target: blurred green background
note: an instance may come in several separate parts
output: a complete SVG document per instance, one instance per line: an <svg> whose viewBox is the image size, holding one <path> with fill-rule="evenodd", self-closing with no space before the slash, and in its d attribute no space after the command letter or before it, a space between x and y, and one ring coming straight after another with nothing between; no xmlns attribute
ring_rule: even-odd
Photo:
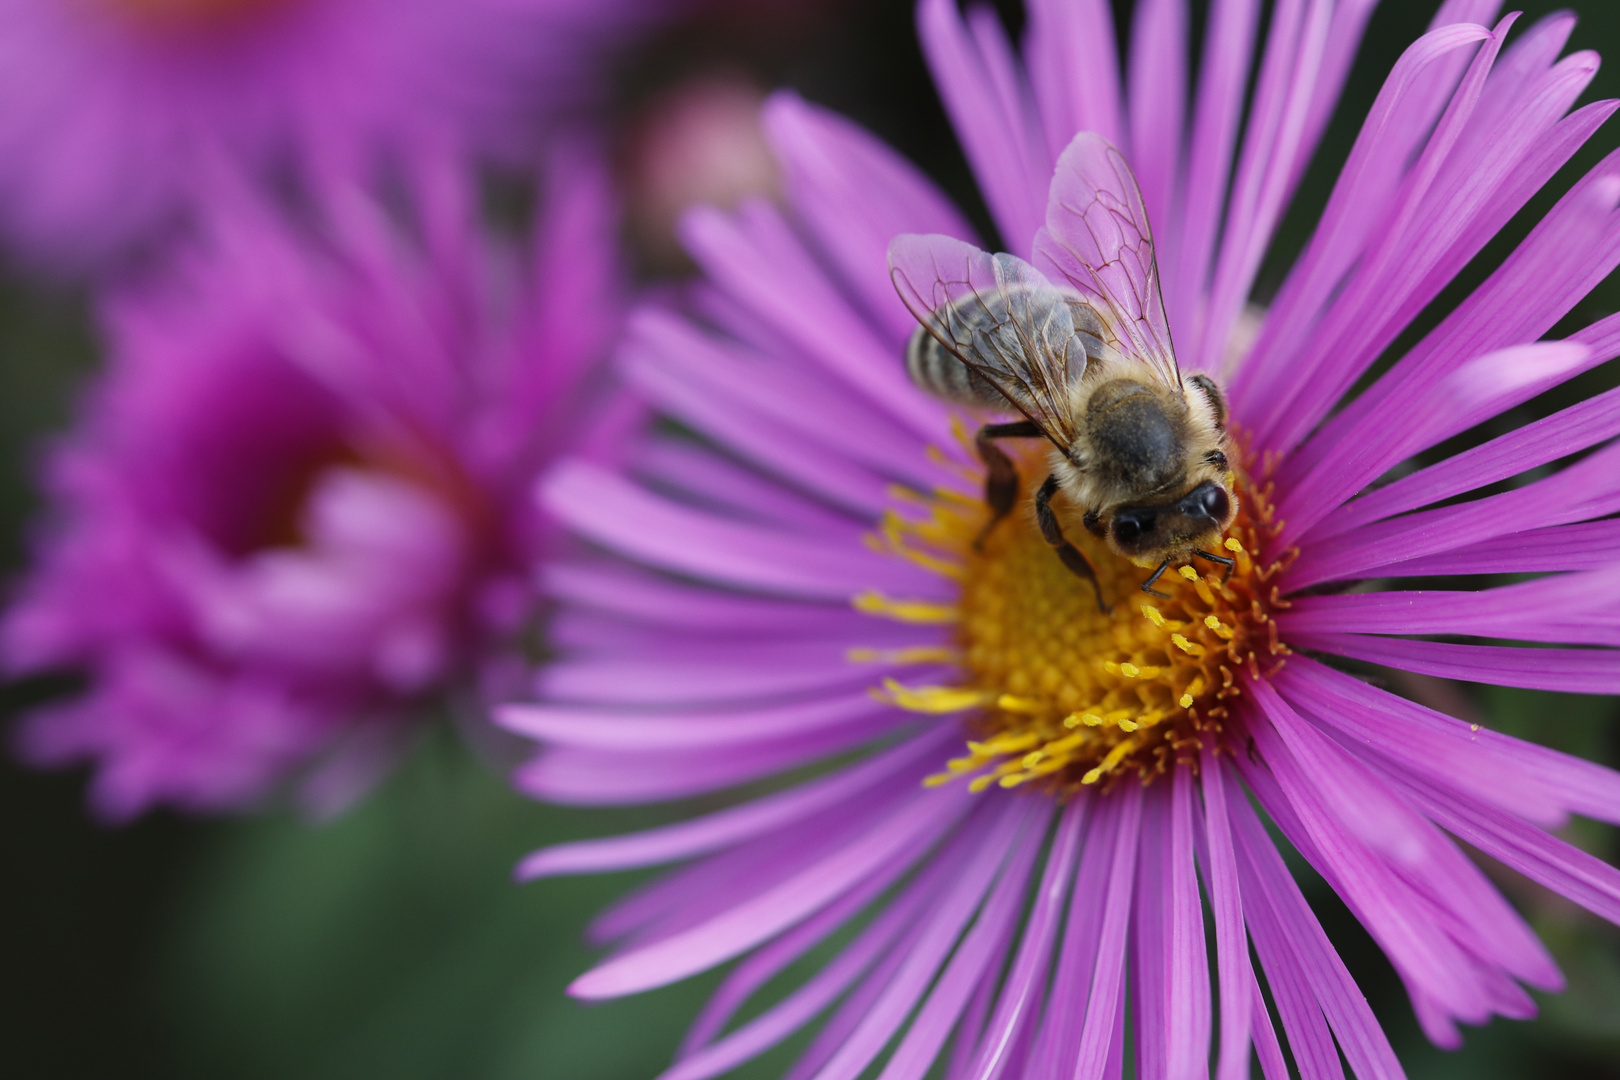
<svg viewBox="0 0 1620 1080"><path fill-rule="evenodd" d="M565 999L562 988L592 960L581 934L588 917L633 882L626 875L513 886L509 869L524 852L559 840L643 826L683 810L580 814L537 805L516 795L447 730L436 730L372 798L336 822L314 825L285 810L252 819L197 821L159 812L116 831L92 824L83 812L82 774L31 774L7 759L0 766L0 863L6 870L0 938L0 1074L17 1077L318 1078L630 1078L656 1075L715 978L589 1008ZM671 29L623 59L615 121L627 131L668 86L710 70L742 75L763 87L786 85L860 120L919 162L971 206L974 199L913 41L909 0L803 3L786 17L719 15ZM1393 971L1329 891L1312 881L1310 895L1415 1077L1620 1077L1620 932L1517 880L1503 880L1565 967L1570 993L1544 1000L1541 1019L1468 1030L1465 1050L1442 1054L1421 1039ZM27 480L42 439L66 421L75 389L96 361L84 297L10 274L0 286L0 554L7 577L22 565L21 530L37 509ZM1342 107L1262 278L1262 293L1273 287L1306 234L1384 73L1430 17L1430 4L1387 0L1373 21ZM1620 764L1620 709L1614 701L1492 689L1471 700L1497 727L1611 764ZM1620 49L1620 4L1598 0L1585 5L1571 48ZM1620 380L1601 369L1567 390L1526 406L1506 422L1518 423ZM1479 260L1450 298L1478 280L1551 201L1546 194ZM1574 326L1620 309L1620 283L1610 280L1570 317ZM64 688L38 682L0 688L5 717ZM1614 831L1577 825L1571 838L1620 862ZM1613 121L1555 188L1620 142ZM1603 71L1586 99L1620 95L1620 75ZM778 1054L737 1075L777 1076L790 1055ZM1559 6L1539 3L1525 12L1529 21ZM1431 697L1456 687L1405 687Z"/></svg>

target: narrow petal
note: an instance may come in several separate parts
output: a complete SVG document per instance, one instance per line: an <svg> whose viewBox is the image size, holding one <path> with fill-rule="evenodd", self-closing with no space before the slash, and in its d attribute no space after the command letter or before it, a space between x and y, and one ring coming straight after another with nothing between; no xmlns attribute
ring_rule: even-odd
<svg viewBox="0 0 1620 1080"><path fill-rule="evenodd" d="M1515 979L1553 993L1565 989L1562 975L1539 938L1474 861L1448 840L1429 844L1429 859L1420 874L1406 874L1408 883L1434 907L1437 923L1466 950L1471 979L1480 985L1491 1013L1517 1018L1535 1015L1534 1004ZM1399 765L1389 766L1364 747L1347 744L1349 752L1377 770L1380 776L1398 781L1398 790L1428 783Z"/></svg>
<svg viewBox="0 0 1620 1080"><path fill-rule="evenodd" d="M1613 211L1620 196L1620 151L1609 155L1569 190L1502 264L1382 378L1323 425L1321 431L1298 449L1287 466L1291 481L1322 470L1327 459L1350 446L1351 431L1365 432L1373 417L1399 416L1402 423L1417 423L1430 435L1459 431L1488 417L1490 410L1526 400L1576 372L1567 366L1552 366L1544 377L1517 383L1506 396L1474 402L1474 407L1434 415L1412 410L1414 403L1426 403L1461 366L1501 347L1533 341L1543 335L1620 262L1620 216ZM1620 353L1613 316L1571 336L1571 342L1590 346L1589 363L1599 363ZM1572 139L1613 110L1612 103L1596 105L1564 120L1554 136L1555 149L1567 155L1577 148ZM1311 522L1336 507L1343 495L1321 496L1311 503ZM1292 530L1301 534L1305 523Z"/></svg>
<svg viewBox="0 0 1620 1080"><path fill-rule="evenodd" d="M1321 1021L1325 1016L1358 1080L1399 1080L1405 1076L1386 1036L1257 818L1244 800L1230 802L1241 867L1246 913L1253 911L1250 924L1261 959L1287 1026L1296 1061L1318 1076L1342 1077L1334 1048ZM1263 1048L1259 1056L1263 1064L1274 1052ZM1257 1012L1264 1016L1263 1003L1258 1003Z"/></svg>
<svg viewBox="0 0 1620 1080"><path fill-rule="evenodd" d="M1291 1054L1303 1080L1342 1080L1344 1075L1329 1027L1315 998L1309 975L1315 973L1292 951L1275 910L1278 900L1272 890L1280 890L1285 898L1298 889L1290 877L1267 874L1266 855L1271 843L1268 837L1247 828L1248 809L1235 800L1233 804L1241 887L1246 898L1245 915L1250 935L1285 1032ZM1271 1050L1263 1036L1255 1040L1263 1068ZM1255 1001L1254 1015L1267 1021L1262 1031L1271 1026L1262 1000ZM1289 1076L1286 1067L1277 1075Z"/></svg>
<svg viewBox="0 0 1620 1080"><path fill-rule="evenodd" d="M1128 784L1113 798L1119 803L1112 823L1115 831L1103 902L1096 956L1073 1075L1081 1080L1102 1076L1123 1040L1125 952L1142 815L1142 794L1140 786Z"/></svg>
<svg viewBox="0 0 1620 1080"><path fill-rule="evenodd" d="M630 319L628 342L620 352L634 371L646 374L645 368L663 366L683 381L695 383L735 408L747 409L831 453L884 474L922 484L933 483L937 474L915 434L892 423L881 410L868 406L861 395L851 394L845 382L809 365L790 364L751 352L736 343L698 329L689 321L659 307L644 307ZM903 316L887 274L886 243L883 269L888 305ZM892 347L898 350L903 334ZM653 384L667 390L665 382Z"/></svg>
<svg viewBox="0 0 1620 1080"><path fill-rule="evenodd" d="M970 919L978 912L986 894L1001 876L1017 837L1032 815L1027 801L1010 800L995 814L995 825L962 874L937 904L924 932L882 994L817 1075L822 1080L854 1080L882 1050L911 1013L937 975Z"/></svg>
<svg viewBox="0 0 1620 1080"><path fill-rule="evenodd" d="M885 904L869 924L833 960L781 1002L719 1039L714 1038L737 1008L773 975L821 941L892 882L881 876L748 958L729 977L707 1004L685 1040L676 1062L659 1080L695 1080L721 1074L754 1057L799 1030L883 956L899 952L919 914L937 895L953 863L950 852L944 852L927 871Z"/></svg>
<svg viewBox="0 0 1620 1080"><path fill-rule="evenodd" d="M1461 721L1369 685L1307 657L1295 657L1271 679L1279 692L1319 723L1464 797L1485 802L1547 827L1561 825L1570 811L1610 822L1620 815L1620 774L1612 769Z"/></svg>
<svg viewBox="0 0 1620 1080"><path fill-rule="evenodd" d="M1365 857L1363 849L1335 831L1331 818L1324 818L1295 778L1287 779L1287 795L1271 773L1241 764L1251 786L1276 823L1344 899L1351 910L1381 944L1415 1001L1431 1011L1426 1031L1447 1033L1455 1020L1483 1024L1494 1012L1522 1016L1525 994L1513 987L1506 972L1517 971L1544 985L1561 985L1555 969L1532 935L1478 870L1425 820L1422 829L1428 856L1420 867L1408 869ZM1283 760L1274 752L1268 754L1268 764L1277 765Z"/></svg>
<svg viewBox="0 0 1620 1080"><path fill-rule="evenodd" d="M1168 859L1165 854L1170 842L1169 797L1161 783L1148 789L1144 794L1141 835L1136 863L1135 897L1132 911L1129 952L1134 1038L1140 1080L1167 1080L1169 1044L1172 1037L1167 999L1169 995L1167 930L1169 903Z"/></svg>
<svg viewBox="0 0 1620 1080"><path fill-rule="evenodd" d="M602 561L554 562L541 569L540 587L553 599L617 616L629 621L681 627L694 631L729 633L773 631L790 624L807 624L812 631L843 625L848 610L847 599L834 603L820 604L744 595L695 586L616 562Z"/></svg>
<svg viewBox="0 0 1620 1080"><path fill-rule="evenodd" d="M1294 171L1289 184L1290 194L1296 189L1340 99L1343 88L1360 45L1367 22L1377 5L1378 0L1339 0L1334 7L1325 50L1319 65L1308 113L1301 136L1302 150L1296 157ZM1465 19L1456 21L1487 22L1494 17L1494 12L1479 19Z"/></svg>
<svg viewBox="0 0 1620 1080"><path fill-rule="evenodd" d="M1043 842L1051 810L1044 816L1032 813L1013 843L1012 852L975 924L961 941L880 1075L879 1080L920 1080L934 1063L972 995L982 982L992 982L999 973L1003 951L1024 908L1031 869Z"/></svg>
<svg viewBox="0 0 1620 1080"><path fill-rule="evenodd" d="M1239 762L1253 790L1269 814L1344 899L1403 975L1441 1002L1451 1014L1482 1020L1488 1015L1478 986L1465 977L1466 966L1456 943L1438 930L1426 906L1415 902L1410 890L1367 842L1366 829L1374 820L1391 822L1399 828L1394 839L1380 846L1398 853L1409 867L1418 865L1422 854L1419 837L1400 820L1388 798L1371 815L1359 816L1343 797L1328 799L1316 787L1325 776L1308 770L1262 722L1251 726L1270 773L1266 775L1242 757ZM1277 699L1265 702L1266 715L1273 720L1286 709ZM1366 795L1371 788L1363 784L1358 794Z"/></svg>
<svg viewBox="0 0 1620 1080"><path fill-rule="evenodd" d="M1250 995L1250 1014L1253 1018L1252 1028L1256 1057L1260 1064L1264 1080L1289 1080L1290 1074L1258 981L1258 975L1253 975L1249 981Z"/></svg>
<svg viewBox="0 0 1620 1080"><path fill-rule="evenodd" d="M909 803L916 790L871 790L857 794L850 802L860 817L831 816L797 822L771 837L740 844L685 864L626 893L597 915L587 927L587 939L594 943L614 943L625 949L659 941L707 921L712 915L714 890L724 887L734 902L762 894L797 874L806 864L818 862L868 830L866 822L884 822ZM866 885L866 878L852 892Z"/></svg>
<svg viewBox="0 0 1620 1080"><path fill-rule="evenodd" d="M613 472L579 461L558 466L541 486L547 505L585 536L622 553L677 572L694 574L727 584L825 600L844 600L877 583L893 580L900 568L893 559L858 548L829 549L826 544L758 527L725 521L693 508L682 507L644 491Z"/></svg>
<svg viewBox="0 0 1620 1080"><path fill-rule="evenodd" d="M1605 520L1523 531L1423 557L1393 563L1381 568L1380 575L1388 577L1437 576L1594 570L1614 565L1620 556L1620 519Z"/></svg>
<svg viewBox="0 0 1620 1080"><path fill-rule="evenodd" d="M878 669L849 663L845 649L833 644L768 643L751 646L736 644L670 651L656 660L642 660L634 656L562 658L550 664L535 678L540 696L563 702L612 705L702 705L816 691L826 692L870 685Z"/></svg>
<svg viewBox="0 0 1620 1080"><path fill-rule="evenodd" d="M1609 649L1547 649L1465 645L1386 638L1334 632L1312 632L1297 634L1292 642L1302 648L1319 650L1369 662L1435 676L1486 684L1579 693L1620 694L1620 651Z"/></svg>
<svg viewBox="0 0 1620 1080"><path fill-rule="evenodd" d="M1112 11L1106 0L1030 0L1024 50L1047 144L1056 153L1080 131L1091 131L1116 144L1123 144L1128 134L1125 127ZM1075 62L1076 57L1086 58L1084 63Z"/></svg>
<svg viewBox="0 0 1620 1080"><path fill-rule="evenodd" d="M862 395L865 401L928 440L941 441L949 436L943 410L929 399L912 391L899 362L898 342L883 336L855 310L826 275L778 211L764 203L750 203L730 217L710 207L691 212L682 224L682 239L710 280L747 306L752 316L766 325L782 345L799 351Z"/></svg>
<svg viewBox="0 0 1620 1080"><path fill-rule="evenodd" d="M1418 157L1402 177L1397 194L1370 237L1371 242L1355 272L1312 331L1308 344L1291 362L1290 391L1280 413L1254 417L1257 438L1282 451L1293 449L1443 285L1430 274L1482 207L1482 201L1518 158L1491 159L1468 178L1478 185L1469 198L1449 206L1444 200L1450 193L1439 188L1446 165L1479 100L1486 78L1515 14L1500 21L1481 46Z"/></svg>
<svg viewBox="0 0 1620 1080"><path fill-rule="evenodd" d="M1038 1019L1040 991L1050 964L1065 902L1073 879L1088 802L1077 800L1064 807L1019 949L997 1001L976 1058L964 1075L980 1080L997 1080L1004 1075L1026 1029L1032 1030Z"/></svg>
<svg viewBox="0 0 1620 1080"><path fill-rule="evenodd" d="M1619 444L1611 444L1553 475L1514 490L1447 507L1412 513L1309 545L1287 572L1287 587L1291 592L1326 581L1362 576L1379 567L1458 548L1520 531L1604 517L1620 510Z"/></svg>
<svg viewBox="0 0 1620 1080"><path fill-rule="evenodd" d="M705 750L684 753L667 751L639 754L556 747L544 751L539 758L518 768L512 782L529 795L569 805L640 805L721 790L789 768L806 766L831 754L868 744L894 728L911 726L915 718L893 709L884 722L874 723L872 719L729 749L724 754Z"/></svg>
<svg viewBox="0 0 1620 1080"><path fill-rule="evenodd" d="M1373 433L1365 426L1347 432L1341 445L1315 471L1289 483L1288 494L1279 502L1277 514L1292 514L1276 542L1290 545L1353 495L1400 462L1510 408L1594 366L1603 360L1580 342L1560 341L1511 346L1469 361L1426 394L1414 386L1379 421L1375 448L1367 446ZM1432 408L1433 401L1446 401L1444 410Z"/></svg>
<svg viewBox="0 0 1620 1080"><path fill-rule="evenodd" d="M1074 800L1082 836L1079 846L1079 862L1064 923L1063 937L1055 956L1055 968L1051 982L1051 997L1039 1020L1028 1072L1032 1075L1056 1075L1069 1072L1078 1049L1079 1027L1066 1018L1083 1015L1098 948L1103 906L1116 827L1115 804L1100 799L1089 791L1082 791Z"/></svg>
<svg viewBox="0 0 1620 1080"><path fill-rule="evenodd" d="M1040 179L1050 163L1044 147L1034 144L1042 136L999 47L985 48L981 30L978 41L963 21L953 0L922 0L917 9L918 34L935 84L976 179L1000 231L1005 249L1023 254L1045 214Z"/></svg>
<svg viewBox="0 0 1620 1080"><path fill-rule="evenodd" d="M650 437L627 455L626 466L638 480L686 501L703 504L723 515L794 530L849 536L854 525L868 525L876 516L872 508L877 504L870 494L876 477L841 460L828 469L825 460L837 453L790 436L786 440L788 451L759 456L763 465L782 455L788 462L777 470L754 469L687 438ZM851 490L834 497L822 496L817 488L839 474L849 481ZM706 432L720 442L724 426ZM679 415L679 408L670 407L671 414ZM757 437L758 425L748 433Z"/></svg>
<svg viewBox="0 0 1620 1080"><path fill-rule="evenodd" d="M670 350L662 344L650 350L631 342L621 352L621 366L628 380L648 401L672 418L704 433L744 460L773 473L846 510L870 519L881 513L886 503L886 480L832 451L824 442L808 438L781 423L767 411L753 407L732 390L742 384L719 369L671 362Z"/></svg>
<svg viewBox="0 0 1620 1080"><path fill-rule="evenodd" d="M1131 59L1128 67L1130 156L1150 217L1163 231L1170 223L1173 197L1180 174L1180 158L1184 137L1188 51L1188 14L1186 0L1147 0L1136 7L1130 40ZM1167 266L1175 261L1173 254L1160 264Z"/></svg>
<svg viewBox="0 0 1620 1080"><path fill-rule="evenodd" d="M1303 138L1332 21L1330 0L1284 0L1273 9L1269 36L1237 161L1221 246L1217 254L1200 336L1195 345L1192 367L1216 371L1289 197L1302 153L1310 149Z"/></svg>
<svg viewBox="0 0 1620 1080"><path fill-rule="evenodd" d="M866 1018L897 975L928 927L926 920L917 920L916 924L906 935L844 1000L813 1037L808 1048L787 1073L783 1080L812 1080Z"/></svg>
<svg viewBox="0 0 1620 1080"><path fill-rule="evenodd" d="M840 116L784 91L773 95L762 112L766 133L786 175L786 184L794 208L846 280L858 288L865 311L898 340L910 334L915 324L895 301L887 270L887 249L891 238L902 233L939 233L973 241L973 229L930 179L875 136Z"/></svg>
<svg viewBox="0 0 1620 1080"><path fill-rule="evenodd" d="M1088 806L1089 825L1080 847L1081 859L1071 895L1062 944L1057 954L1057 966L1052 983L1052 998L1045 1009L1032 1054L1028 1075L1098 1075L1098 1068L1106 1072L1107 1043L1120 1016L1089 1038L1103 1041L1088 1074L1076 1074L1076 1063L1087 1027L1090 1007L1104 1008L1103 1003L1090 1001L1098 976L1098 961L1105 953L1114 958L1104 961L1110 972L1122 960L1113 953L1125 945L1107 934L1124 934L1129 930L1122 913L1109 905L1128 904L1134 881L1134 850L1127 857L1118 850L1127 810L1124 800L1096 796L1088 791L1076 796ZM1124 1011L1118 996L1124 987L1123 980L1104 973L1114 1007ZM1131 839L1133 847L1140 828L1139 799ZM1115 873L1125 875L1123 886Z"/></svg>
<svg viewBox="0 0 1620 1080"><path fill-rule="evenodd" d="M1301 597L1276 618L1285 640L1298 633L1317 631L1365 634L1434 634L1467 635L1527 641L1620 645L1620 614L1611 600L1620 586L1620 570L1612 567L1596 571L1555 576L1514 585L1475 591L1398 591Z"/></svg>
<svg viewBox="0 0 1620 1080"><path fill-rule="evenodd" d="M725 712L683 713L665 709L651 714L626 714L618 711L545 704L517 704L498 707L494 717L507 730L553 744L612 751L651 751L725 748L855 721L889 707L862 692L785 705L773 705Z"/></svg>
<svg viewBox="0 0 1620 1080"><path fill-rule="evenodd" d="M514 875L520 880L621 870L657 865L708 854L755 838L810 817L876 785L893 782L897 772L914 768L938 751L948 733L942 730L913 739L856 767L734 807L659 828L599 840L581 841L551 846L532 853L519 863Z"/></svg>
<svg viewBox="0 0 1620 1080"><path fill-rule="evenodd" d="M1260 6L1256 0L1218 0L1211 7L1202 56L1185 181L1171 210L1176 215L1160 230L1172 234L1174 240L1164 245L1168 257L1161 265L1164 276L1164 294L1171 326L1183 334L1195 333L1222 218L1258 23ZM1191 369L1190 351L1186 361Z"/></svg>
<svg viewBox="0 0 1620 1080"><path fill-rule="evenodd" d="M1133 975L1137 1063L1141 1080L1191 1080L1208 1075L1210 992L1202 908L1194 863L1192 775L1187 767L1176 769L1170 790L1146 795L1133 938Z"/></svg>
<svg viewBox="0 0 1620 1080"><path fill-rule="evenodd" d="M868 969L892 942L886 937L897 929L891 919L882 918L786 998L725 1037L682 1058L658 1076L658 1080L705 1080L725 1073L754 1058L800 1030ZM915 905L909 908L896 904L890 912L914 913ZM898 957L898 948L889 954Z"/></svg>
<svg viewBox="0 0 1620 1080"><path fill-rule="evenodd" d="M899 812L820 863L811 864L780 886L717 914L697 927L609 960L576 979L568 990L573 996L589 999L614 997L669 984L718 964L768 939L812 914L905 850L918 851L961 811L963 800L957 790L945 788L914 799Z"/></svg>
<svg viewBox="0 0 1620 1080"><path fill-rule="evenodd" d="M1293 793L1293 779L1310 776L1312 803L1326 812L1326 816L1369 848L1393 862L1410 867L1421 866L1426 856L1423 840L1415 828L1414 815L1344 756L1343 751L1296 713L1267 680L1252 680L1249 689L1268 722L1253 725L1252 735L1263 758L1272 766L1286 795Z"/></svg>
<svg viewBox="0 0 1620 1080"><path fill-rule="evenodd" d="M1620 435L1620 387L1599 395L1400 478L1350 502L1324 519L1311 533L1318 539L1453 497L1542 466Z"/></svg>
<svg viewBox="0 0 1620 1080"><path fill-rule="evenodd" d="M1247 1080L1249 1074L1251 1010L1251 990L1254 980L1243 916L1243 907L1226 794L1227 773L1210 740L1200 748L1200 774L1205 827L1204 852L1204 878L1216 932L1220 1018L1220 1047L1216 1073L1217 1080Z"/></svg>
<svg viewBox="0 0 1620 1080"><path fill-rule="evenodd" d="M1446 829L1493 858L1613 923L1620 923L1620 870L1564 841L1492 808L1469 804L1445 793L1408 788L1409 796Z"/></svg>
<svg viewBox="0 0 1620 1080"><path fill-rule="evenodd" d="M985 1026L997 991L995 980L987 978L979 981L967 1006L950 1039L950 1051L943 1064L945 1080L964 1080L968 1077L973 1057L984 1033ZM1009 926L1007 937L1002 946L1003 952L1011 946L1012 932ZM1014 1049L1015 1056L1024 1046L1022 1040Z"/></svg>
<svg viewBox="0 0 1620 1080"><path fill-rule="evenodd" d="M1450 25L1429 32L1406 49L1386 79L1366 119L1309 244L1292 269L1271 308L1263 334L1228 385L1234 408L1241 414L1263 418L1268 429L1278 410L1286 407L1288 388L1294 385L1290 371L1319 318L1368 241L1370 230L1394 195L1402 171L1444 106L1444 99L1427 92L1427 77L1461 50L1470 50L1490 33L1480 26Z"/></svg>

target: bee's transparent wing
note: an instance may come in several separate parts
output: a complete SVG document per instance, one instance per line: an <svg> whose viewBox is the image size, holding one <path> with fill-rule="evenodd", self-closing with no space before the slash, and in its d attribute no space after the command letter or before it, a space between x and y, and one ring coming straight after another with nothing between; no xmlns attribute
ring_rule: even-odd
<svg viewBox="0 0 1620 1080"><path fill-rule="evenodd" d="M1083 131L1073 139L1058 161L1049 192L1046 222L1035 238L1033 258L1035 266L1055 280L1072 288L1103 313L1110 344L1126 355L1149 365L1166 384L1179 387L1181 382L1163 302L1150 223L1137 181L1122 153L1099 134Z"/></svg>
<svg viewBox="0 0 1620 1080"><path fill-rule="evenodd" d="M1080 298L1054 287L1035 267L1009 254L991 254L948 236L907 234L896 238L889 248L890 275L902 299L919 323L950 353L989 382L1057 444L1067 447L1079 426L1069 407L1068 384L1085 373L1088 343L1094 353L1103 348L1100 320Z"/></svg>

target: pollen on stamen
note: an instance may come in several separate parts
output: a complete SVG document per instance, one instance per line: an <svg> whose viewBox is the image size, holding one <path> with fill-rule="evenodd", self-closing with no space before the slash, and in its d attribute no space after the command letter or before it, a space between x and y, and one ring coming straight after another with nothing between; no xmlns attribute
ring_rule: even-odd
<svg viewBox="0 0 1620 1080"><path fill-rule="evenodd" d="M898 665L945 664L960 662L961 657L960 650L947 646L918 646L908 648L884 649L856 647L846 650L846 658L856 663L882 663Z"/></svg>
<svg viewBox="0 0 1620 1080"><path fill-rule="evenodd" d="M1207 650L1200 644L1191 641L1180 633L1173 633L1170 639L1173 645L1188 655L1196 658L1200 658L1207 654Z"/></svg>
<svg viewBox="0 0 1620 1080"><path fill-rule="evenodd" d="M857 610L868 614L879 615L902 622L926 625L941 625L957 623L960 618L960 610L956 606L918 601L896 600L872 589L859 594L853 599L853 605Z"/></svg>
<svg viewBox="0 0 1620 1080"><path fill-rule="evenodd" d="M881 690L875 690L874 695L909 711L927 714L941 714L961 712L991 703L995 697L982 691L966 688L932 686L908 688L891 679L885 679Z"/></svg>
<svg viewBox="0 0 1620 1080"><path fill-rule="evenodd" d="M977 477L962 491L936 492L920 505L912 488L905 495L906 512L885 514L875 546L939 574L957 591L955 604L897 600L870 591L855 597L857 610L898 621L937 627L949 640L894 652L932 662L951 654L958 678L951 686L906 687L888 678L876 695L917 714L960 716L968 752L925 781L932 786L965 777L971 790L1034 789L1057 795L1134 776L1146 783L1179 763L1197 761L1187 749L1213 738L1219 748L1231 696L1241 690L1233 672L1274 669L1287 655L1269 623L1276 564L1257 557L1273 534L1267 497L1240 477L1235 481L1239 514L1220 545L1236 562L1229 575L1202 574L1193 566L1178 567L1157 584L1170 597L1149 603L1139 598L1144 572L1088 533L1062 495L1052 502L1067 535L1093 563L1108 612L1100 612L1092 586L1066 569L1040 534L1028 506L1016 507L975 546L988 518ZM1035 447L1017 461L1026 502L1045 475L1044 455Z"/></svg>

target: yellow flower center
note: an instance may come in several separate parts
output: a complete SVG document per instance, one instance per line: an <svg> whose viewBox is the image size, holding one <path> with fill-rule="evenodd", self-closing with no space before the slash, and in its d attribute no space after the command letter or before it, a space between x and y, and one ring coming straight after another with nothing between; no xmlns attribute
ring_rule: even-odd
<svg viewBox="0 0 1620 1080"><path fill-rule="evenodd" d="M1155 586L1170 598L1156 598L1139 590L1147 572L1115 554L1081 526L1081 512L1060 495L1053 503L1068 538L1092 561L1108 611L1100 612L1092 586L1064 568L1035 525L1031 497L1047 473L1045 450L1032 444L1019 453L1022 503L974 549L989 514L980 496L945 487L927 495L899 490L902 509L890 510L874 543L960 583L956 606L921 603L865 592L854 601L860 610L909 623L950 625L952 644L884 653L882 658L955 664L960 677L948 685L908 686L889 678L878 694L917 713L967 713L968 745L931 783L970 777L973 790L1038 783L1058 794L1134 774L1147 783L1179 762L1193 761L1205 736L1219 737L1244 669L1257 676L1273 670L1287 656L1268 611L1284 605L1272 584L1282 564L1261 557L1274 531L1268 494L1239 475L1235 485L1239 511L1220 552L1236 560L1233 572L1204 561L1167 571Z"/></svg>

